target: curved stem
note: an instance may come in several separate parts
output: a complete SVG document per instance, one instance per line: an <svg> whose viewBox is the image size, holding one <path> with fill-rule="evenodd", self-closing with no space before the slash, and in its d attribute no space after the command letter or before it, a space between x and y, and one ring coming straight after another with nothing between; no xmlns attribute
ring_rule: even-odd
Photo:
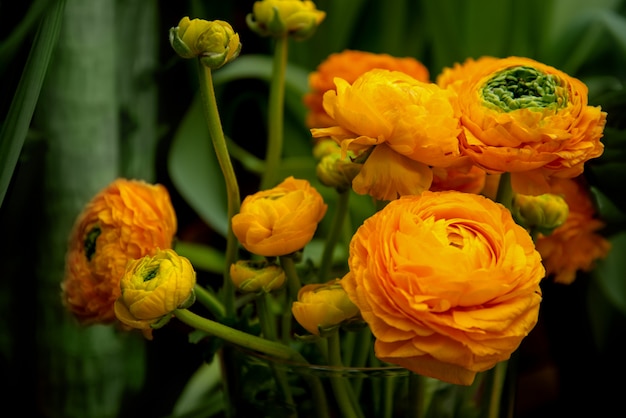
<svg viewBox="0 0 626 418"><path fill-rule="evenodd" d="M343 417L363 417L359 404L352 392L352 388L347 380L343 376L333 374L330 379L334 394L340 409ZM341 357L340 337L338 332L335 332L327 338L328 344L328 358L330 366L339 367L344 366Z"/></svg>
<svg viewBox="0 0 626 418"><path fill-rule="evenodd" d="M197 61L201 95L209 132L226 184L228 207L228 227L225 257L224 280L224 305L227 317L231 318L235 317L234 298L235 290L230 275L230 265L236 261L237 242L231 227L231 219L240 210L240 195L239 188L226 143L220 119L213 86L211 69L203 65L199 58Z"/></svg>
<svg viewBox="0 0 626 418"><path fill-rule="evenodd" d="M270 86L269 99L268 139L265 162L265 169L261 181L261 190L267 189L276 185L283 144L284 115L285 78L288 52L288 40L287 36L277 37L275 46L272 77Z"/></svg>
<svg viewBox="0 0 626 418"><path fill-rule="evenodd" d="M285 360L291 360L306 363L306 361L299 352L285 345L256 336L227 326L215 321L200 316L186 309L178 309L174 311L174 316L181 321L194 328L205 332L239 346Z"/></svg>
<svg viewBox="0 0 626 418"><path fill-rule="evenodd" d="M321 281L326 281L331 279L328 276L332 266L332 262L335 246L342 232L342 227L348 211L348 206L350 193L350 189L339 192L338 196L337 205L332 221L326 241L320 265L318 276Z"/></svg>
<svg viewBox="0 0 626 418"><path fill-rule="evenodd" d="M224 317L226 313L224 306L220 300L214 294L210 292L202 286L196 284L194 288L194 292L197 300L211 312L215 317L220 319Z"/></svg>

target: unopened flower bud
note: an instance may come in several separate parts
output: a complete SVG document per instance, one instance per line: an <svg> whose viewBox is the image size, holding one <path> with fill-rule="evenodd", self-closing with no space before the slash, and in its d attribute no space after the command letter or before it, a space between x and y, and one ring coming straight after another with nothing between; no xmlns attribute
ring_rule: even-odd
<svg viewBox="0 0 626 418"><path fill-rule="evenodd" d="M330 154L337 153L337 154L341 153L341 149L339 145L335 141L331 139L322 139L315 144L313 148L313 155L315 159L320 160L325 156Z"/></svg>
<svg viewBox="0 0 626 418"><path fill-rule="evenodd" d="M280 37L288 35L298 40L303 40L311 36L325 17L326 13L322 11L317 10L313 1L305 0L264 0L253 3L253 12L247 15L246 19L247 23L251 30L262 36L267 36Z"/></svg>
<svg viewBox="0 0 626 418"><path fill-rule="evenodd" d="M241 45L239 36L233 29L229 23L219 20L210 21L199 19L190 20L188 17L183 17L178 26L171 28L169 34L170 42L174 50L183 58L190 58L199 57L204 65L212 69L216 69L233 60L238 56L241 49Z"/></svg>
<svg viewBox="0 0 626 418"><path fill-rule="evenodd" d="M514 199L513 204L513 214L518 222L527 228L548 235L556 228L563 224L567 218L569 213L569 209L565 200L562 196L554 194L545 194L536 196L517 194Z"/></svg>
<svg viewBox="0 0 626 418"><path fill-rule="evenodd" d="M311 284L303 286L298 293L298 300L293 303L292 308L292 313L300 325L312 334L324 336L325 333L333 331L345 321L349 320L355 317L359 314L359 309L349 298L347 294L341 285L340 279L336 279L323 284Z"/></svg>
<svg viewBox="0 0 626 418"><path fill-rule="evenodd" d="M132 328L141 329L147 338L151 338L151 330L164 325L170 318L173 311L180 308L186 308L195 302L194 288L196 281L196 273L188 259L178 255L174 250L159 250L154 256L148 256L129 262L125 273L120 282L121 295L114 304L115 315L122 323Z"/></svg>
<svg viewBox="0 0 626 418"><path fill-rule="evenodd" d="M265 261L240 260L230 266L230 275L232 280L237 288L244 292L264 292L268 293L283 286L286 279L285 273L281 267L275 264L271 264Z"/></svg>
<svg viewBox="0 0 626 418"><path fill-rule="evenodd" d="M339 191L349 190L352 186L352 181L359 173L362 165L341 159L340 153L334 153L324 156L316 166L316 174L321 183L329 187L333 187Z"/></svg>

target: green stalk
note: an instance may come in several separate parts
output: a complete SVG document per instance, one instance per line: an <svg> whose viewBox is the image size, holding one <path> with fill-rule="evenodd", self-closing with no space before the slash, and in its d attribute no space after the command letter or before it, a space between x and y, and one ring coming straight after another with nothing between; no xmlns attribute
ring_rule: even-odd
<svg viewBox="0 0 626 418"><path fill-rule="evenodd" d="M261 181L261 191L272 187L277 183L278 171L282 154L284 123L284 111L285 79L288 51L288 40L287 36L283 36L276 39L269 96L269 100L268 139L265 162L265 169Z"/></svg>
<svg viewBox="0 0 626 418"><path fill-rule="evenodd" d="M196 284L194 288L194 292L197 300L199 302L207 308L215 317L219 319L223 318L226 314L225 308L220 299L203 287L197 284Z"/></svg>
<svg viewBox="0 0 626 418"><path fill-rule="evenodd" d="M333 374L330 378L335 397L343 417L349 418L354 417L364 418L359 404L356 398L352 392L352 388L349 384L345 377L341 375ZM327 338L328 344L328 357L329 365L336 367L343 367L341 356L340 337L338 332L334 332Z"/></svg>
<svg viewBox="0 0 626 418"><path fill-rule="evenodd" d="M339 192L338 197L337 204L326 240L318 274L318 278L323 282L331 280L328 276L332 267L333 255L335 247L343 230L343 224L348 212L349 204L350 189L348 189L343 191Z"/></svg>
<svg viewBox="0 0 626 418"><path fill-rule="evenodd" d="M288 294L292 302L298 300L298 293L301 287L301 282L298 275L293 258L292 256L279 256L280 264L284 271L287 278L287 282Z"/></svg>
<svg viewBox="0 0 626 418"><path fill-rule="evenodd" d="M414 373L409 374L409 393L412 397L411 400L409 417L414 418L424 418L426 415L426 382L425 377Z"/></svg>
<svg viewBox="0 0 626 418"><path fill-rule="evenodd" d="M493 370L493 377L492 388L490 394L487 418L498 418L500 415L500 407L503 390L504 381L506 376L507 362L503 361L496 364Z"/></svg>
<svg viewBox="0 0 626 418"><path fill-rule="evenodd" d="M235 288L230 276L230 266L236 261L237 253L237 241L232 230L232 217L240 211L240 194L237 180L227 147L219 115L212 79L211 68L205 67L198 58L197 62L202 100L210 136L226 183L228 207L228 222L229 222L225 255L224 280L223 286L224 292L224 301L227 317L231 318L235 317L235 305L234 300Z"/></svg>
<svg viewBox="0 0 626 418"><path fill-rule="evenodd" d="M510 210L512 209L512 205L514 193L511 184L510 173L506 172L501 174L501 175L496 196L496 201L500 203Z"/></svg>

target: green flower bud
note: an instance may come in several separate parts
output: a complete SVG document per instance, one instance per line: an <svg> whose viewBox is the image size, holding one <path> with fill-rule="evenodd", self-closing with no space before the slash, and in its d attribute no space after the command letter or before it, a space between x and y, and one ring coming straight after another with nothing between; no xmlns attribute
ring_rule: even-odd
<svg viewBox="0 0 626 418"><path fill-rule="evenodd" d="M569 209L565 200L562 196L553 194L546 194L535 196L517 194L514 198L512 211L516 221L530 230L539 232L545 235L549 235L552 231L563 224L566 220L569 214Z"/></svg>
<svg viewBox="0 0 626 418"><path fill-rule="evenodd" d="M268 293L283 286L285 282L286 278L284 271L280 266L263 261L240 260L230 266L230 271L231 279L237 288L244 292L263 292Z"/></svg>
<svg viewBox="0 0 626 418"><path fill-rule="evenodd" d="M183 17L178 26L170 29L169 37L170 43L175 51L183 58L192 58L199 57L204 65L212 69L216 69L233 60L239 55L241 48L239 36L227 22L218 20L210 21L199 19L190 20L188 17Z"/></svg>
<svg viewBox="0 0 626 418"><path fill-rule="evenodd" d="M324 139L319 141L314 145L313 150L313 155L317 160L321 160L325 156L329 154L336 153L341 153L341 148L335 141L331 139Z"/></svg>
<svg viewBox="0 0 626 418"><path fill-rule="evenodd" d="M289 35L298 40L304 40L311 36L325 17L325 12L317 10L313 1L305 0L263 0L261 1L256 1L253 6L253 12L247 15L246 21L251 30L262 36L267 36L280 37Z"/></svg>
<svg viewBox="0 0 626 418"><path fill-rule="evenodd" d="M352 186L352 181L359 173L362 165L341 159L340 153L332 153L324 156L322 158L316 167L316 174L321 183L328 187L332 187L340 191L349 190Z"/></svg>

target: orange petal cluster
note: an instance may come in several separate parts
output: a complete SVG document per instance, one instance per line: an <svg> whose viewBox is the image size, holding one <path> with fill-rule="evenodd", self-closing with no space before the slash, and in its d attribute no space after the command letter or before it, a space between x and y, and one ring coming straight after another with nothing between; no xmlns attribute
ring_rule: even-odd
<svg viewBox="0 0 626 418"><path fill-rule="evenodd" d="M392 202L363 223L351 240L349 262L350 271L341 281L351 300L357 305L376 338L375 347L376 356L382 360L399 365L415 372L455 384L470 385L477 373L491 368L498 362L508 359L537 321L541 295L539 284L546 273L529 234L515 222L507 209L483 196L453 191L441 192L426 192L419 196L406 196Z"/></svg>
<svg viewBox="0 0 626 418"><path fill-rule="evenodd" d="M120 282L129 261L153 254L159 249L170 248L177 228L177 218L167 190L163 185L152 185L142 181L121 179L114 181L100 192L86 205L76 221L69 239L69 246L66 258L66 271L62 286L62 295L63 301L68 310L83 323L110 323L116 320L113 307L115 301L120 295Z"/></svg>

